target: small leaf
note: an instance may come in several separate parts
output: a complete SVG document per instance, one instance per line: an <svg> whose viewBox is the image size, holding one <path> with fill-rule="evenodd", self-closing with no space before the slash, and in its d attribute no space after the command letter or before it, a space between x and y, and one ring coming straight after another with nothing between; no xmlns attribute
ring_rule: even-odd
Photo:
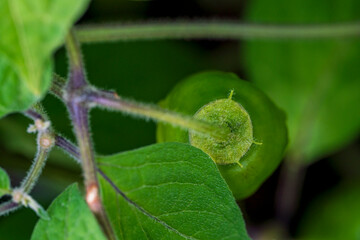
<svg viewBox="0 0 360 240"><path fill-rule="evenodd" d="M100 179L101 183L103 200L118 239L248 239L243 218L239 209L229 189L212 160L200 150L187 144L177 143L164 143L150 146L136 150L98 159L99 166L102 172Z"/></svg>
<svg viewBox="0 0 360 240"><path fill-rule="evenodd" d="M360 102L360 73L358 65L360 58L360 43L358 39L314 40L288 40L275 41L263 40L247 42L244 49L244 59L247 65L249 79L253 81L272 98L279 107L285 110L288 118L288 125L290 142L289 150L292 154L301 155L303 161L312 162L342 147L358 135L360 128L360 108L353 105ZM327 24L354 21L359 21L358 10L360 6L360 0L295 0L291 1L285 0L255 0L248 3L247 20L256 23L281 24Z"/></svg>
<svg viewBox="0 0 360 240"><path fill-rule="evenodd" d="M0 3L0 32L3 33L0 40L0 117L10 112L23 110L27 108L40 98L41 98L48 88L51 80L52 68L51 56L55 49L61 45L67 32L76 19L84 12L89 0L54 0L50 1L46 0L2 0Z"/></svg>
<svg viewBox="0 0 360 240"><path fill-rule="evenodd" d="M48 239L57 240L61 240L65 239L72 240L84 239L91 240L104 240L106 239L95 218L88 207L80 193L76 184L73 184L65 190L62 194L58 196L50 206L48 212L51 220L40 219L36 225L33 233L31 239L36 240Z"/></svg>
<svg viewBox="0 0 360 240"><path fill-rule="evenodd" d="M0 197L5 194L8 194L10 191L11 187L10 183L10 179L5 170L0 167Z"/></svg>

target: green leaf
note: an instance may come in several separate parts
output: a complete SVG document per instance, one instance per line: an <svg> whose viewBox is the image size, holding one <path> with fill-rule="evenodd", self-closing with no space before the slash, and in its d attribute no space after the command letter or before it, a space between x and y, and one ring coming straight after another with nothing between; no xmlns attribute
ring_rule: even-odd
<svg viewBox="0 0 360 240"><path fill-rule="evenodd" d="M35 240L50 239L54 240L61 239L76 240L80 239L95 240L104 240L106 239L95 218L88 207L80 193L76 184L74 184L69 187L61 194L59 195L49 207L48 212L51 220L40 219L36 225L33 233L31 239Z"/></svg>
<svg viewBox="0 0 360 240"><path fill-rule="evenodd" d="M3 33L0 39L0 118L8 113L15 111L20 111L26 109L30 106L37 100L42 97L47 90L51 81L52 67L51 55L62 43L67 32L76 19L84 12L89 0L79 0L75 1L71 0L35 0L31 1L25 0L2 0L0 3L0 32Z"/></svg>
<svg viewBox="0 0 360 240"><path fill-rule="evenodd" d="M306 209L305 214L300 223L300 239L323 239L332 240L355 239L359 239L360 235L360 182L355 183L342 183L330 191L322 195L318 198Z"/></svg>
<svg viewBox="0 0 360 240"><path fill-rule="evenodd" d="M5 170L0 167L0 197L5 194L9 193L10 189L11 189L10 180L10 179Z"/></svg>
<svg viewBox="0 0 360 240"><path fill-rule="evenodd" d="M119 239L248 239L242 215L231 193L212 160L200 150L189 145L181 143L164 143L149 146L140 149L98 159L99 166L102 171L101 183L103 200L107 211L116 233Z"/></svg>
<svg viewBox="0 0 360 240"><path fill-rule="evenodd" d="M334 39L332 40L309 40L253 41L245 43L244 54L244 59L247 65L249 79L253 81L261 88L275 101L277 105L285 110L287 114L290 139L289 151L293 154L302 155L303 160L311 162L342 147L358 135L360 128L360 108L353 105L360 102L360 71L358 65L360 61L360 42L356 39ZM247 21L263 23L302 24L331 23L353 21L359 21L358 10L360 8L360 1L356 0L296 0L292 1L284 0L269 1L265 0L249 1L247 16Z"/></svg>

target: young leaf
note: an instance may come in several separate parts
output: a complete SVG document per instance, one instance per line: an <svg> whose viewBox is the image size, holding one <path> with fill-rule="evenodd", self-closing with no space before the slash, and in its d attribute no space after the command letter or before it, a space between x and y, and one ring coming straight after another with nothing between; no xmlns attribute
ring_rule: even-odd
<svg viewBox="0 0 360 240"><path fill-rule="evenodd" d="M9 176L7 174L5 170L0 167L0 197L5 194L9 193L9 192L11 188Z"/></svg>
<svg viewBox="0 0 360 240"><path fill-rule="evenodd" d="M10 112L23 110L27 108L40 98L47 90L51 80L52 66L51 55L58 46L62 43L66 33L77 18L84 12L89 0L55 0L51 1L43 0L2 0L0 3L0 32L3 33L0 39L0 117Z"/></svg>
<svg viewBox="0 0 360 240"><path fill-rule="evenodd" d="M358 65L360 58L360 42L356 39L318 40L251 41L246 43L244 51L244 60L246 61L250 79L252 80L274 100L278 106L287 112L290 141L289 151L293 153L303 155L303 160L310 162L318 159L322 156L338 149L356 137L360 128L360 108L353 105L360 102L360 73ZM275 24L311 24L345 22L358 20L358 10L360 6L360 0L296 0L292 1L284 0L269 1L265 0L249 1L247 21Z"/></svg>
<svg viewBox="0 0 360 240"><path fill-rule="evenodd" d="M36 225L33 233L31 239L35 240L49 239L56 240L61 239L76 240L80 239L95 240L104 240L106 239L95 218L88 207L80 193L76 184L73 184L65 190L62 194L58 196L50 206L48 212L51 220L40 219Z"/></svg>
<svg viewBox="0 0 360 240"><path fill-rule="evenodd" d="M99 166L102 172L100 177L103 200L116 234L121 239L248 239L242 215L229 189L212 160L200 150L189 145L181 143L164 143L150 146L136 150L98 159Z"/></svg>

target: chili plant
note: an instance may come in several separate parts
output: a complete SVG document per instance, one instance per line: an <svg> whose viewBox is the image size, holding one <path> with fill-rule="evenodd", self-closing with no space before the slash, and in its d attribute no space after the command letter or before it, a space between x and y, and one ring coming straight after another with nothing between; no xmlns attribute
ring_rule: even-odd
<svg viewBox="0 0 360 240"><path fill-rule="evenodd" d="M308 103L295 105L288 101L293 95L303 100L312 95L305 91L292 92L292 84L286 92L278 87L285 82L271 54L277 51L287 51L288 55L299 50L287 42L263 42L263 39L280 39L290 41L302 39L352 37L360 35L359 23L324 23L316 25L283 25L249 24L227 21L191 21L157 22L121 25L73 25L85 11L90 1L55 0L50 2L43 0L0 0L0 118L12 113L21 113L32 121L26 132L36 134L37 151L32 166L19 186L13 186L6 171L0 167L0 214L5 215L23 207L31 208L40 218L33 231L31 239L249 239L241 211L236 201L251 196L277 168L286 152L288 157L284 169L285 180L279 196L279 218L286 227L293 211L294 195L290 195L286 204L287 189L295 187L291 175L298 176L305 162L311 162L351 139L350 135L359 129L359 111L352 113L356 121L349 121L344 129L336 135L341 137L322 139L326 136L325 125L329 127L338 126L338 119L323 125L323 120L329 117L328 110L319 108L319 101L323 103L332 92L320 82L314 87L322 88L322 96L314 95L312 108L306 107ZM259 85L243 80L234 74L218 71L206 71L192 75L177 84L159 104L145 103L119 96L116 90L98 88L88 80L81 44L122 41L153 40L159 39L219 39L232 40L247 39L244 56L248 59L249 78ZM95 108L119 112L135 117L156 122L158 143L133 150L105 156L97 155L94 148L88 114ZM79 164L83 175L83 188L74 183L61 193L46 210L32 196L32 191L40 176L50 153L55 147L61 149ZM73 143L56 130L41 101L48 92L53 95L66 106L76 139ZM289 23L286 17L278 17L276 10L259 16L266 1L257 0L250 5L247 18L253 21L268 21ZM52 56L57 49L64 46L68 57L68 76L61 76L55 72ZM318 45L304 46L303 54L310 50L327 52L328 48L338 50L339 40L334 41L317 50ZM304 111L309 116L318 116L319 122L313 122L311 117L302 119L299 115ZM359 90L359 81L352 81L347 89ZM298 76L291 76L295 85L303 79L298 71ZM354 101L359 96L352 96L344 100L343 104ZM339 53L340 58L347 59L350 51ZM346 109L340 109L334 102L334 107L345 115L349 114ZM325 62L324 66L333 66L336 62ZM337 74L329 76L337 84ZM272 82L269 84L266 74L270 74ZM288 137L287 125L289 129L289 145L287 149Z"/></svg>

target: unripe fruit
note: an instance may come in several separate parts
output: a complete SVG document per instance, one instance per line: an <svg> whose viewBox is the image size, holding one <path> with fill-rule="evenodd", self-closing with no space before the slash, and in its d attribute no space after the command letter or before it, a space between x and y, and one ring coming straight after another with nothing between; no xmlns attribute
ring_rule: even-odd
<svg viewBox="0 0 360 240"><path fill-rule="evenodd" d="M167 124L158 123L157 138L159 142L182 142L189 143L201 149L206 153L216 162L221 173L227 182L236 199L242 199L252 194L276 168L282 159L287 142L287 133L284 113L276 107L272 101L262 92L251 84L238 78L235 74L211 71L193 75L178 84L160 104L168 109L189 115L194 115L195 118L208 121L230 129L229 138L224 140L215 139L211 137L190 132Z"/></svg>
<svg viewBox="0 0 360 240"><path fill-rule="evenodd" d="M228 129L229 131L228 137L224 139L216 139L210 136L204 134L200 134L190 131L189 138L191 145L201 149L206 153L218 164L226 164L239 163L240 158L248 151L253 142L253 131L250 117L244 108L239 104L231 99L233 92L231 92L231 96L227 99L221 99L211 102L199 109L197 113L193 116L197 119L209 122Z"/></svg>

